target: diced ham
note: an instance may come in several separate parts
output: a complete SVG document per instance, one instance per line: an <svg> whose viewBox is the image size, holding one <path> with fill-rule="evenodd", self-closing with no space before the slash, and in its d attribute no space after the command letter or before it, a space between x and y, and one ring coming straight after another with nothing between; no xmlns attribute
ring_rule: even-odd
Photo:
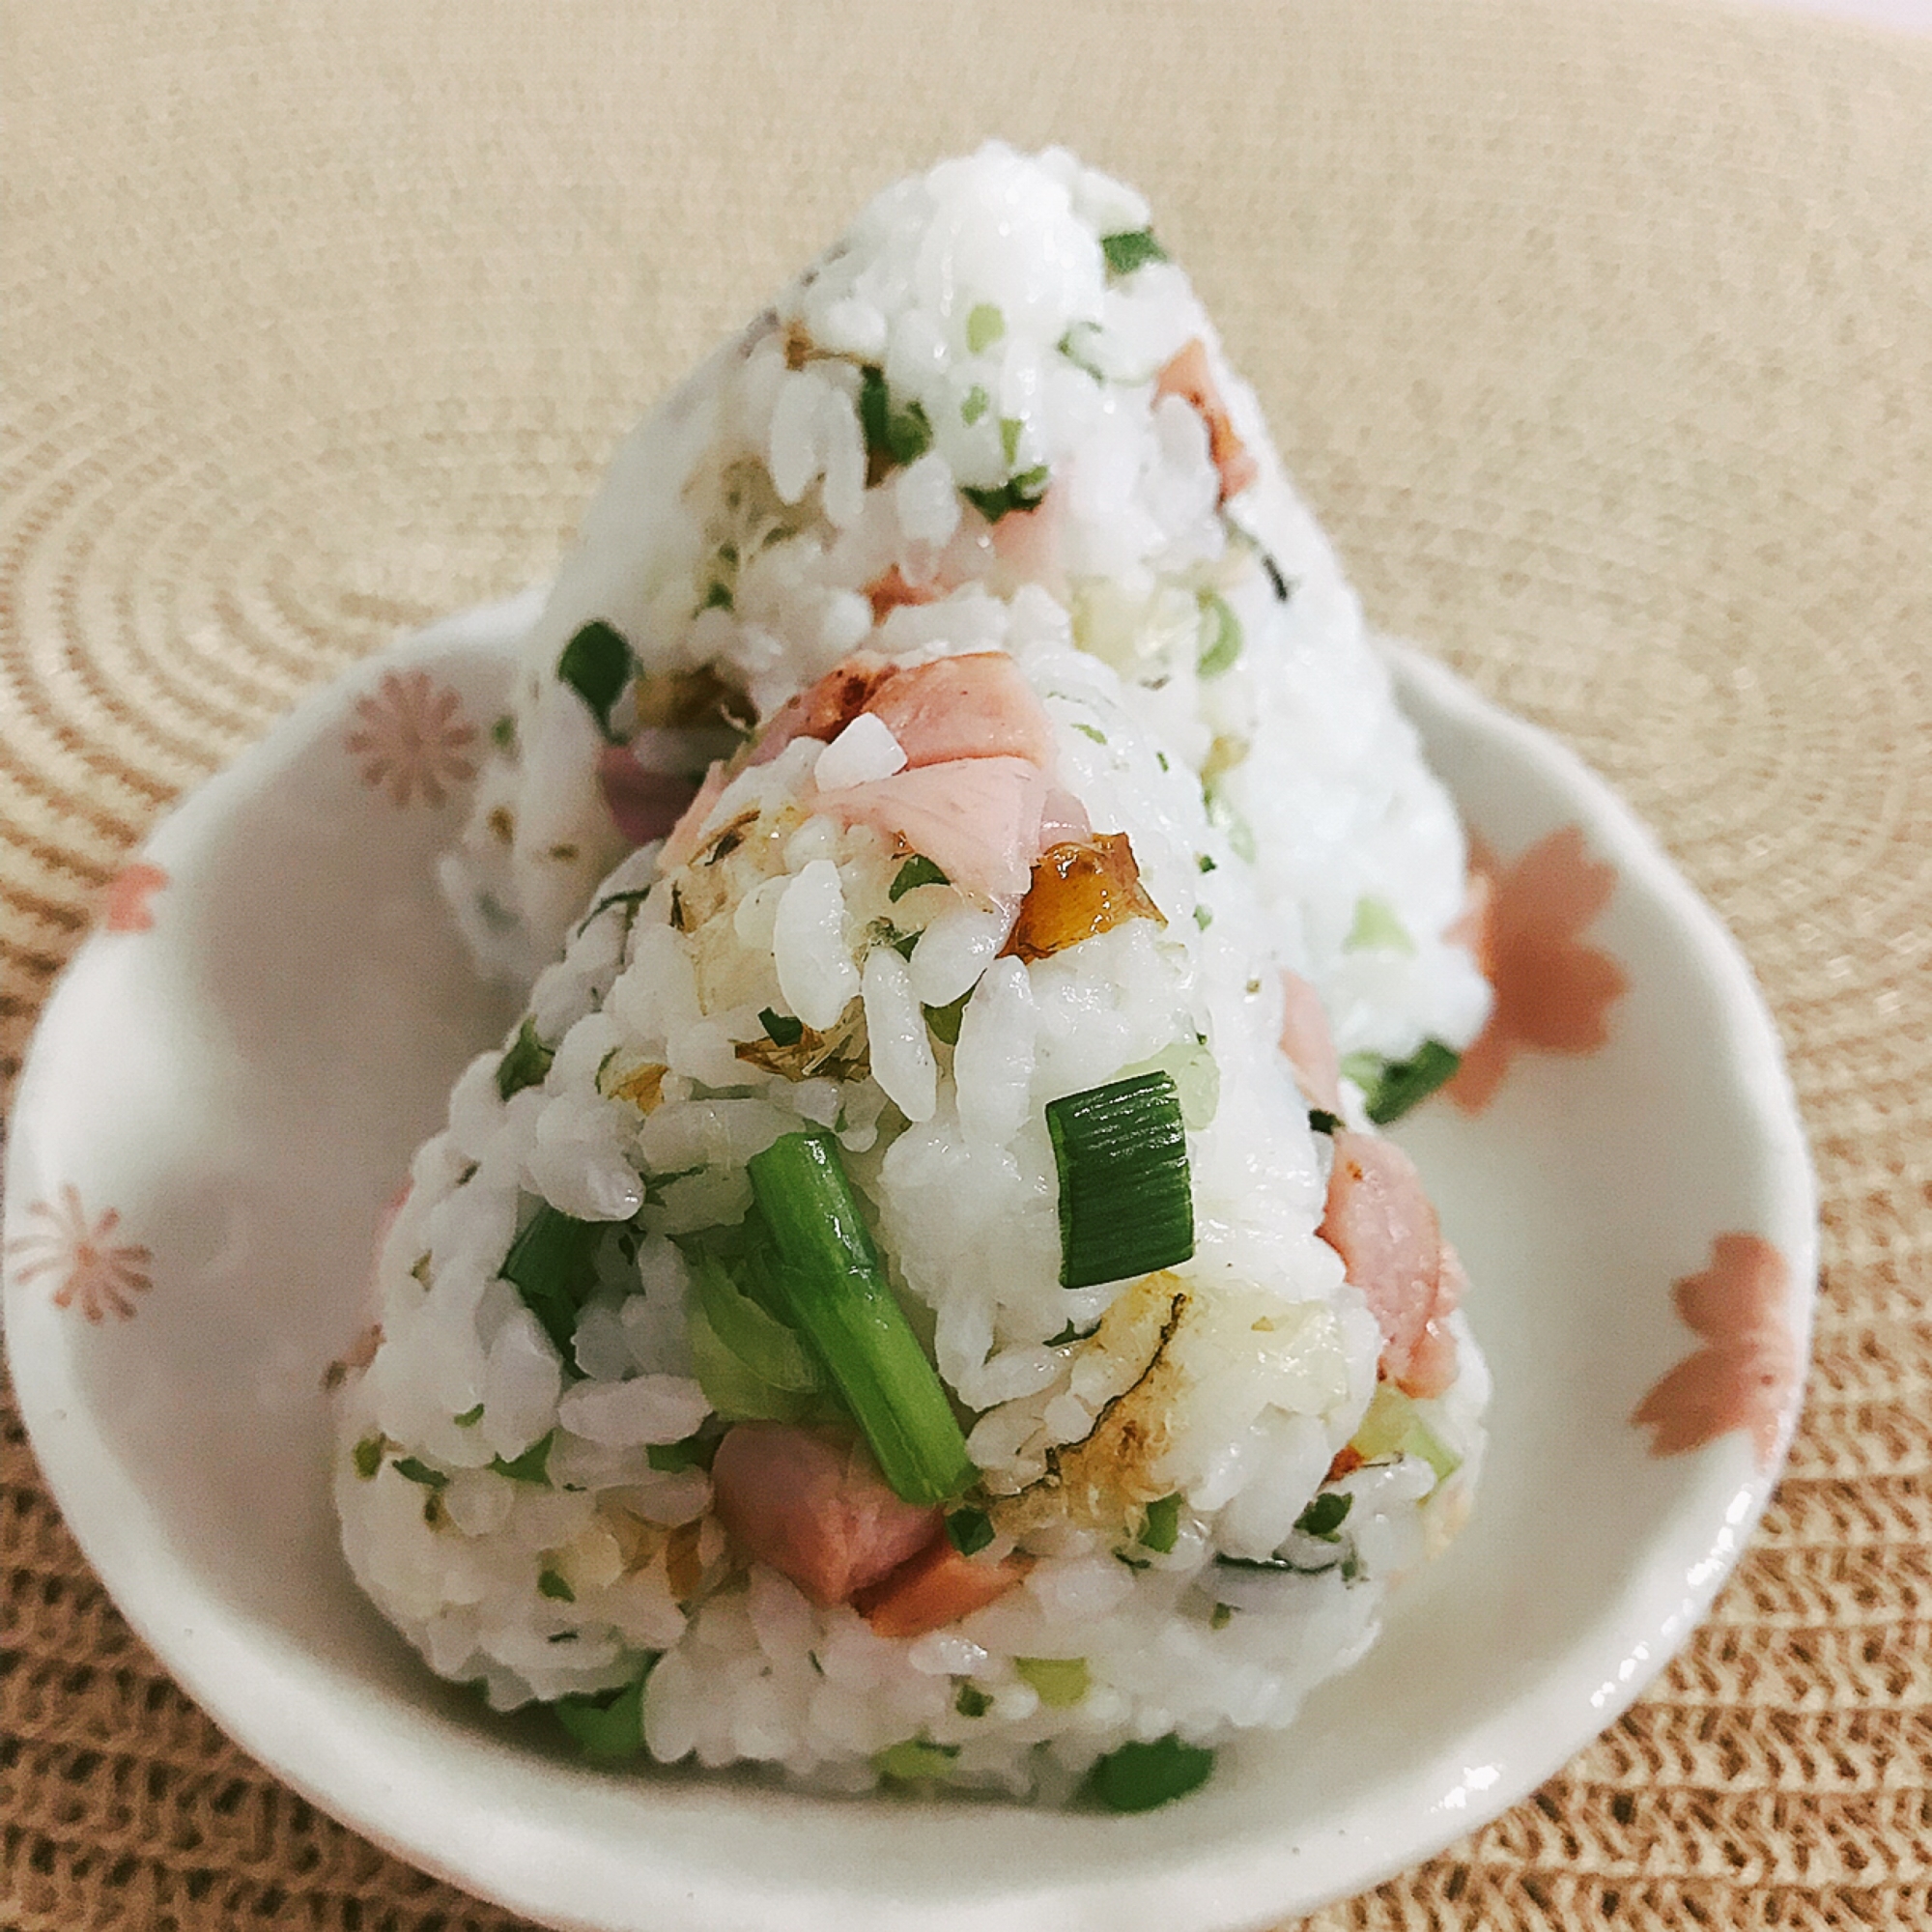
<svg viewBox="0 0 1932 1932"><path fill-rule="evenodd" d="M660 863L660 869L667 872L689 862L698 849L709 815L728 781L726 767L722 761L713 761L695 796L669 830Z"/></svg>
<svg viewBox="0 0 1932 1932"><path fill-rule="evenodd" d="M1441 1392L1442 1350L1435 1339L1459 1291L1460 1269L1451 1268L1445 1296L1443 1251L1438 1220L1411 1160L1388 1139L1344 1130L1333 1135L1334 1162L1319 1235L1341 1255L1349 1280L1361 1289L1384 1337L1380 1367L1406 1393L1420 1397Z"/></svg>
<svg viewBox="0 0 1932 1932"><path fill-rule="evenodd" d="M1055 753L1052 726L1037 695L1012 658L1003 652L978 652L902 668L880 682L863 708L882 719L905 751L909 765L916 768L958 759L1008 756L1024 758L1048 771L1053 767Z"/></svg>
<svg viewBox="0 0 1932 1932"><path fill-rule="evenodd" d="M895 609L931 603L944 593L936 581L917 585L908 582L895 564L867 586L867 594L871 607L874 624L880 623Z"/></svg>
<svg viewBox="0 0 1932 1932"><path fill-rule="evenodd" d="M1454 1246L1445 1239L1441 1246L1439 1287L1434 1310L1410 1354L1407 1381L1402 1384L1407 1393L1424 1398L1442 1394L1456 1378L1456 1343L1446 1318L1460 1306L1469 1282Z"/></svg>
<svg viewBox="0 0 1932 1932"><path fill-rule="evenodd" d="M720 1443L711 1472L717 1515L740 1552L781 1573L822 1606L847 1602L855 1593L889 1577L943 1531L940 1512L908 1504L890 1490L865 1447L790 1425L753 1422L735 1425Z"/></svg>
<svg viewBox="0 0 1932 1932"><path fill-rule="evenodd" d="M1295 973L1281 972L1284 1002L1279 1046L1293 1068L1304 1097L1313 1105L1337 1116L1341 1113L1339 1058L1321 998L1314 986Z"/></svg>
<svg viewBox="0 0 1932 1932"><path fill-rule="evenodd" d="M640 764L629 747L606 745L600 752L597 769L598 784L614 824L634 847L666 836L679 823L700 787L687 776L654 771Z"/></svg>
<svg viewBox="0 0 1932 1932"><path fill-rule="evenodd" d="M898 670L891 661L875 653L858 652L847 658L806 690L784 703L762 729L748 762L753 766L769 762L798 737L809 737L829 743L864 708L877 686Z"/></svg>
<svg viewBox="0 0 1932 1932"><path fill-rule="evenodd" d="M994 1563L961 1555L943 1532L881 1581L857 1593L852 1602L876 1634L891 1638L912 1638L947 1627L1002 1597L1023 1580L1032 1564L1017 1554Z"/></svg>
<svg viewBox="0 0 1932 1932"><path fill-rule="evenodd" d="M1049 786L1040 769L1029 760L1009 756L961 758L906 770L888 779L818 793L812 808L849 824L866 823L900 840L905 850L931 858L954 884L996 896L1023 894L1030 883L1033 863L1040 849L1040 828Z"/></svg>
<svg viewBox="0 0 1932 1932"><path fill-rule="evenodd" d="M1013 585L1035 582L1058 598L1065 599L1067 588L1064 560L1066 491L1051 487L1038 504L1031 510L1010 511L989 526L990 543L1000 566L995 576L1009 579Z"/></svg>
<svg viewBox="0 0 1932 1932"><path fill-rule="evenodd" d="M1204 341L1195 337L1162 369L1156 379L1156 395L1177 395L1191 405L1203 418L1208 433L1210 457L1220 476L1222 502L1250 486L1259 477L1259 466L1236 430L1211 373Z"/></svg>

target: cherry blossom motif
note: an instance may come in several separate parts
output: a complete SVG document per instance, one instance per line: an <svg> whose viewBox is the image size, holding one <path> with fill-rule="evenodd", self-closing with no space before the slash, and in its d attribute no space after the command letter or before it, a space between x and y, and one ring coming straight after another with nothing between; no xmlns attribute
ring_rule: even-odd
<svg viewBox="0 0 1932 1932"><path fill-rule="evenodd" d="M384 788L394 806L405 809L418 792L432 809L443 805L449 786L472 779L476 766L464 750L475 741L476 729L462 714L460 695L452 688L435 686L426 670L384 673L376 693L357 699L355 709L361 724L345 737L345 748L359 763L362 783L370 789Z"/></svg>
<svg viewBox="0 0 1932 1932"><path fill-rule="evenodd" d="M103 930L117 934L152 930L156 922L149 900L153 894L169 884L167 872L148 862L135 862L125 867L110 880L103 896Z"/></svg>
<svg viewBox="0 0 1932 1932"><path fill-rule="evenodd" d="M1480 841L1472 842L1470 900L1455 935L1470 946L1494 989L1494 1003L1485 1030L1464 1053L1458 1073L1445 1090L1463 1113L1476 1114L1487 1107L1519 1051L1587 1056L1608 1040L1608 1009L1626 989L1627 976L1614 958L1579 937L1607 904L1617 883L1614 867L1590 857L1579 829L1572 824L1545 837L1505 868Z"/></svg>
<svg viewBox="0 0 1932 1932"><path fill-rule="evenodd" d="M99 1323L110 1313L126 1321L136 1313L136 1296L150 1290L151 1252L145 1245L116 1244L110 1238L121 1221L118 1210L110 1208L91 1224L75 1187L64 1184L58 1204L37 1199L27 1209L28 1231L8 1242L7 1254L15 1266L15 1281L23 1284L47 1275L57 1279L52 1301L60 1309L77 1305L88 1321Z"/></svg>
<svg viewBox="0 0 1932 1932"><path fill-rule="evenodd" d="M1658 1380L1630 1418L1633 1426L1653 1431L1649 1453L1660 1458L1697 1448L1733 1430L1746 1429L1751 1435L1760 1467L1768 1467L1776 1451L1780 1424L1800 1374L1800 1352L1788 1320L1789 1270L1779 1251L1756 1235L1727 1233L1715 1237L1709 1269L1675 1281L1672 1296L1682 1321L1704 1340L1703 1346Z"/></svg>

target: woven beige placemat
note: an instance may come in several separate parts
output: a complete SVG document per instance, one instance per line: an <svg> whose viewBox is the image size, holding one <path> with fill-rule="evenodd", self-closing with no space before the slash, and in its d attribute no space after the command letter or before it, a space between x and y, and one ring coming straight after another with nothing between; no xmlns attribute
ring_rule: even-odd
<svg viewBox="0 0 1932 1932"><path fill-rule="evenodd" d="M546 574L614 440L652 396L891 175L987 133L1067 142L1148 189L1382 626L1425 639L1486 690L1569 739L1624 789L1743 941L1781 1025L1823 1179L1826 1276L1804 1424L1771 1514L1710 1620L1644 1700L1530 1801L1422 1868L1313 1920L1319 1927L1893 1927L1932 1924L1932 1326L1927 952L1932 950L1932 47L1798 19L1602 0L899 5L393 4L13 0L3 17L5 491L0 493L0 1057L10 1086L37 1010L125 847L302 693L411 625ZM511 1920L401 1866L316 1813L223 1740L130 1636L66 1535L8 1406L0 1453L0 1920L24 1932L505 1928Z"/></svg>

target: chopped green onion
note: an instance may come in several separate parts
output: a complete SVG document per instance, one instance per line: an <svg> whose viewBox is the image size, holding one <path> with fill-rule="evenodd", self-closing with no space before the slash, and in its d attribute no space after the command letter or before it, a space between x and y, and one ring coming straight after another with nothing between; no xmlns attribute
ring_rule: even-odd
<svg viewBox="0 0 1932 1932"><path fill-rule="evenodd" d="M1201 598L1202 645L1197 668L1199 676L1205 680L1216 678L1230 669L1239 658L1243 643L1242 630L1236 614L1222 597L1210 592Z"/></svg>
<svg viewBox="0 0 1932 1932"><path fill-rule="evenodd" d="M990 405L990 399L986 390L981 386L976 384L969 391L961 406L961 421L968 426L973 425L984 415Z"/></svg>
<svg viewBox="0 0 1932 1932"><path fill-rule="evenodd" d="M923 886L950 884L948 876L935 862L922 854L914 854L905 861L896 873L889 889L889 901L895 902L909 893Z"/></svg>
<svg viewBox="0 0 1932 1932"><path fill-rule="evenodd" d="M1308 1117L1310 1128L1315 1132L1331 1136L1343 1127L1343 1122L1337 1115L1322 1108L1310 1108Z"/></svg>
<svg viewBox="0 0 1932 1932"><path fill-rule="evenodd" d="M1004 335L1006 327L1003 313L996 304L982 302L976 305L968 314L966 326L966 340L969 351L976 355L983 352Z"/></svg>
<svg viewBox="0 0 1932 1932"><path fill-rule="evenodd" d="M708 1469L716 1454L721 1437L696 1435L672 1443L648 1445L646 1452L648 1464L655 1472L675 1473L696 1467Z"/></svg>
<svg viewBox="0 0 1932 1932"><path fill-rule="evenodd" d="M1024 427L1023 421L1017 418L1002 417L999 425L1004 461L1010 467L1015 460Z"/></svg>
<svg viewBox="0 0 1932 1932"><path fill-rule="evenodd" d="M1193 916L1198 928L1204 932L1211 926L1213 920L1212 910L1205 904L1197 904Z"/></svg>
<svg viewBox="0 0 1932 1932"><path fill-rule="evenodd" d="M879 1776L895 1782L918 1782L950 1777L960 1748L957 1745L940 1745L918 1737L901 1741L875 1754L872 1763Z"/></svg>
<svg viewBox="0 0 1932 1932"><path fill-rule="evenodd" d="M484 1411L484 1405L479 1402L470 1408L452 1417L453 1425L460 1428L471 1428L481 1421Z"/></svg>
<svg viewBox="0 0 1932 1932"><path fill-rule="evenodd" d="M892 1489L905 1500L919 1504L937 1503L966 1487L976 1474L944 1386L892 1293L832 1137L817 1132L784 1135L747 1163L754 1196L777 1245L777 1281L792 1316L838 1384Z"/></svg>
<svg viewBox="0 0 1932 1932"><path fill-rule="evenodd" d="M1283 604L1289 602L1296 585L1295 582L1286 578L1274 558L1264 551L1261 553L1261 560L1276 599Z"/></svg>
<svg viewBox="0 0 1932 1932"><path fill-rule="evenodd" d="M510 1479L534 1485L548 1485L547 1462L556 1434L553 1429L514 1459L496 1457L489 1465L494 1471Z"/></svg>
<svg viewBox="0 0 1932 1932"><path fill-rule="evenodd" d="M516 725L513 714L505 713L497 718L492 726L490 735L493 743L499 750L510 751L516 743Z"/></svg>
<svg viewBox="0 0 1932 1932"><path fill-rule="evenodd" d="M1346 1492L1325 1492L1314 1497L1293 1525L1296 1532L1323 1541L1334 1542L1339 1540L1341 1525L1349 1516L1353 1496Z"/></svg>
<svg viewBox="0 0 1932 1932"><path fill-rule="evenodd" d="M802 1037L804 1029L803 1022L794 1016L780 1015L771 1008L761 1010L758 1016L766 1034L773 1042L781 1046L796 1045Z"/></svg>
<svg viewBox="0 0 1932 1932"><path fill-rule="evenodd" d="M1412 954L1415 950L1413 939L1392 908L1383 899L1367 895L1357 901L1350 930L1344 942L1345 951L1381 950Z"/></svg>
<svg viewBox="0 0 1932 1932"><path fill-rule="evenodd" d="M1096 726L1082 721L1076 721L1073 725L1074 729L1096 744L1104 746L1108 743L1105 733Z"/></svg>
<svg viewBox="0 0 1932 1932"><path fill-rule="evenodd" d="M1090 1687L1091 1675L1086 1658L1068 1659L1015 1657L1013 1661L1016 1673L1035 1690L1042 1704L1054 1709L1071 1709L1084 1699Z"/></svg>
<svg viewBox="0 0 1932 1932"><path fill-rule="evenodd" d="M1143 1526L1138 1540L1141 1546L1158 1553L1171 1553L1175 1548L1178 1537L1180 1497L1178 1492L1149 1503L1145 1508Z"/></svg>
<svg viewBox="0 0 1932 1932"><path fill-rule="evenodd" d="M924 1007L923 1010L929 1029L937 1039L950 1046L956 1046L963 1019L963 1010L972 994L969 988L969 992L943 1007Z"/></svg>
<svg viewBox="0 0 1932 1932"><path fill-rule="evenodd" d="M1197 855L1197 870L1204 874L1210 873L1217 869L1216 863L1210 855L1205 853Z"/></svg>
<svg viewBox="0 0 1932 1932"><path fill-rule="evenodd" d="M1045 1346L1052 1348L1066 1346L1086 1339L1097 1331L1098 1322L1092 1323L1083 1328L1069 1321L1055 1336L1051 1337Z"/></svg>
<svg viewBox="0 0 1932 1932"><path fill-rule="evenodd" d="M959 1715L972 1719L982 1717L992 1708L993 1700L991 1695L968 1682L962 1682L955 1695L954 1708Z"/></svg>
<svg viewBox="0 0 1932 1932"><path fill-rule="evenodd" d="M714 581L709 586L700 606L701 610L721 609L728 611L733 608L733 593L724 582Z"/></svg>
<svg viewBox="0 0 1932 1932"><path fill-rule="evenodd" d="M970 1556L988 1546L993 1541L994 1531L990 1518L984 1511L975 1508L963 1508L949 1513L945 1519L947 1538L961 1555Z"/></svg>
<svg viewBox="0 0 1932 1932"><path fill-rule="evenodd" d="M1233 1606L1225 1603L1216 1603L1213 1606L1209 1619L1210 1628L1218 1631L1225 1628L1232 1620L1235 1613Z"/></svg>
<svg viewBox="0 0 1932 1932"><path fill-rule="evenodd" d="M1145 1274L1188 1260L1194 1252L1193 1208L1184 1124L1176 1080L1162 1069L1124 1079L1051 1101L1044 1110L1059 1178L1063 1286L1080 1288Z"/></svg>
<svg viewBox="0 0 1932 1932"><path fill-rule="evenodd" d="M381 1467L385 1451L385 1443L381 1435L373 1435L362 1439L356 1443L353 1452L353 1463L357 1475L364 1480L373 1480Z"/></svg>
<svg viewBox="0 0 1932 1932"><path fill-rule="evenodd" d="M644 1743L642 1701L650 1670L657 1661L657 1653L646 1653L642 1673L634 1682L611 1690L597 1693L565 1695L551 1707L557 1720L590 1761L614 1764L635 1757L642 1750Z"/></svg>
<svg viewBox="0 0 1932 1932"><path fill-rule="evenodd" d="M614 744L621 741L610 723L611 710L626 687L634 670L631 651L626 639L611 625L595 619L579 630L567 643L557 663L557 677L576 691L593 714L606 739Z"/></svg>
<svg viewBox="0 0 1932 1932"><path fill-rule="evenodd" d="M536 1033L534 1017L526 1014L522 1023L516 1038L503 1054L497 1066L497 1083L500 1097L506 1101L516 1093L539 1084L545 1079L554 1057L554 1051L543 1043Z"/></svg>
<svg viewBox="0 0 1932 1932"><path fill-rule="evenodd" d="M437 1469L414 1457L404 1457L396 1460L392 1464L397 1473L415 1483L432 1490L440 1490L447 1485L450 1479L446 1473Z"/></svg>
<svg viewBox="0 0 1932 1932"><path fill-rule="evenodd" d="M575 1603L576 1593L570 1584L559 1572L553 1568L547 1567L540 1572L537 1581L538 1590L545 1598L565 1603Z"/></svg>
<svg viewBox="0 0 1932 1932"><path fill-rule="evenodd" d="M595 1255L607 1224L577 1220L545 1203L514 1238L499 1273L517 1287L526 1307L535 1315L570 1370L577 1315L596 1286Z"/></svg>
<svg viewBox="0 0 1932 1932"><path fill-rule="evenodd" d="M961 487L961 492L989 523L998 523L1006 514L1033 510L1045 497L1050 481L1050 469L1042 465L1011 476L1006 483L996 488Z"/></svg>
<svg viewBox="0 0 1932 1932"><path fill-rule="evenodd" d="M1090 323L1075 323L1066 329L1056 345L1057 354L1096 382L1104 384L1106 380L1105 372L1094 358L1093 352L1094 344L1101 332L1097 326Z"/></svg>
<svg viewBox="0 0 1932 1932"><path fill-rule="evenodd" d="M916 400L899 412L892 409L889 388L882 370L869 364L861 373L860 418L869 456L888 467L911 464L930 446L932 436L930 424L923 406Z"/></svg>
<svg viewBox="0 0 1932 1932"><path fill-rule="evenodd" d="M1124 276L1150 263L1165 261L1169 257L1150 228L1119 233L1102 238L1100 244L1108 269L1114 275Z"/></svg>
<svg viewBox="0 0 1932 1932"><path fill-rule="evenodd" d="M1131 1742L1097 1759L1090 1778L1094 1795L1109 1808L1121 1812L1144 1812L1190 1793L1206 1782L1213 1770L1215 1755L1212 1749L1185 1745L1174 1733L1152 1743Z"/></svg>
<svg viewBox="0 0 1932 1932"><path fill-rule="evenodd" d="M1381 1065L1373 1083L1358 1081L1367 1091L1367 1111L1372 1121L1383 1126L1400 1118L1454 1077L1461 1064L1461 1056L1443 1043L1430 1039L1406 1062Z"/></svg>
<svg viewBox="0 0 1932 1932"><path fill-rule="evenodd" d="M1392 1382L1380 1382L1350 1445L1368 1463L1398 1455L1414 1455L1429 1464L1439 1481L1448 1479L1461 1465L1462 1458L1445 1444L1419 1413L1412 1400Z"/></svg>

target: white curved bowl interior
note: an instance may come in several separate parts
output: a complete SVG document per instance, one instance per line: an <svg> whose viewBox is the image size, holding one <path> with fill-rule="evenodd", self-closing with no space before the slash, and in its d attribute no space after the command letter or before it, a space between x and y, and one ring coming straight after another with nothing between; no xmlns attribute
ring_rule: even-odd
<svg viewBox="0 0 1932 1932"><path fill-rule="evenodd" d="M360 783L343 745L355 701L393 664L423 666L483 724L498 710L527 598L445 624L314 699L158 827L145 855L163 874L150 932L98 934L83 947L49 1005L17 1099L7 1180L8 1235L65 1188L152 1253L134 1319L92 1322L10 1266L5 1316L17 1393L43 1468L85 1551L134 1626L191 1693L250 1751L332 1813L414 1861L550 1924L621 1932L689 1928L1202 1928L1259 1924L1364 1887L1434 1851L1527 1793L1629 1703L1703 1613L1761 1508L1769 1484L1743 1434L1661 1461L1628 1420L1645 1391L1692 1343L1671 1309L1669 1283L1704 1265L1714 1231L1755 1228L1781 1249L1807 1313L1816 1262L1813 1183L1774 1032L1734 947L1630 813L1567 753L1413 653L1395 651L1403 699L1473 828L1506 853L1570 822L1619 870L1618 892L1593 933L1630 975L1610 1046L1588 1060L1526 1059L1478 1120L1435 1101L1403 1126L1475 1283L1469 1309L1495 1371L1492 1447L1475 1520L1448 1555L1398 1596L1384 1638L1360 1666L1315 1697L1291 1732L1232 1747L1200 1796L1134 1819L895 1799L819 1801L745 1778L582 1768L535 1722L494 1719L432 1677L357 1594L338 1552L327 1492L325 1368L355 1334L372 1233L415 1143L440 1122L449 1080L510 1015L472 977L440 905L433 869L462 803L402 810Z"/></svg>

